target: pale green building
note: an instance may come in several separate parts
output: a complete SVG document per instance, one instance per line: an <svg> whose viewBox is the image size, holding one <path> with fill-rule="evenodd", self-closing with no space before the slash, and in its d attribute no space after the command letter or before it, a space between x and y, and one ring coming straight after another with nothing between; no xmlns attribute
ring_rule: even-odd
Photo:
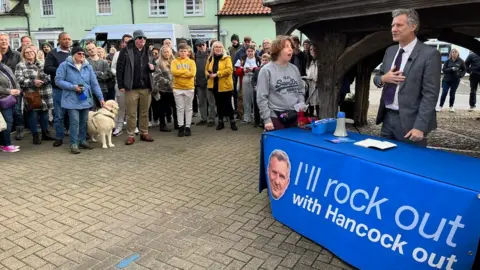
<svg viewBox="0 0 480 270"><path fill-rule="evenodd" d="M48 42L55 46L58 34L64 31L68 32L74 40L81 40L89 30L98 25L107 25L141 23L172 23L188 25L193 38L209 40L218 37L228 48L232 34L238 34L242 42L244 36L249 35L260 46L264 38L274 39L275 35L275 25L271 18L270 9L262 5L263 0L85 0L81 1L69 0L0 0L0 32L5 32L9 34L12 48L20 48L20 38L25 35L30 35L33 39L34 45Z"/></svg>

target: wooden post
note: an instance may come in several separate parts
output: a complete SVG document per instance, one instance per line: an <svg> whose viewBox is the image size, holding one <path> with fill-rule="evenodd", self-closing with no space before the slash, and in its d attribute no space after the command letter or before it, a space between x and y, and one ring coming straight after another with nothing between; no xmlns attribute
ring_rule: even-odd
<svg viewBox="0 0 480 270"><path fill-rule="evenodd" d="M318 88L318 104L320 104L319 118L335 118L338 108L338 96L341 85L341 79L337 79L336 68L338 57L344 52L346 44L346 35L338 33L324 33L320 36L316 36L312 38L317 45L317 53L319 61L317 86Z"/></svg>
<svg viewBox="0 0 480 270"><path fill-rule="evenodd" d="M367 118L369 106L369 95L371 76L373 69L365 60L357 64L357 73L355 81L355 104L354 121L357 126L363 126L368 124L368 120Z"/></svg>

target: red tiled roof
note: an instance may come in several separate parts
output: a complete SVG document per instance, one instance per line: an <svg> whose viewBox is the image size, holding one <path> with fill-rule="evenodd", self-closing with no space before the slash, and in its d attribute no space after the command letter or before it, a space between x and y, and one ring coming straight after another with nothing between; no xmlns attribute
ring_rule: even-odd
<svg viewBox="0 0 480 270"><path fill-rule="evenodd" d="M253 15L270 15L272 10L268 7L263 6L263 0L225 0L224 4L218 15L229 16Z"/></svg>

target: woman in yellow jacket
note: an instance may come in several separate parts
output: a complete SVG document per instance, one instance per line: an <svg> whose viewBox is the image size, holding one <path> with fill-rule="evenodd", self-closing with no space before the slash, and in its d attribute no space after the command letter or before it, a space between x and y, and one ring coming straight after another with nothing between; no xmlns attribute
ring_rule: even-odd
<svg viewBox="0 0 480 270"><path fill-rule="evenodd" d="M232 60L227 54L223 44L217 41L212 46L211 54L206 63L205 72L208 79L208 90L213 92L217 109L218 121L217 130L220 130L224 128L224 117L229 117L231 129L235 131L238 130L235 122L232 104L233 88L233 80L232 75L233 71Z"/></svg>

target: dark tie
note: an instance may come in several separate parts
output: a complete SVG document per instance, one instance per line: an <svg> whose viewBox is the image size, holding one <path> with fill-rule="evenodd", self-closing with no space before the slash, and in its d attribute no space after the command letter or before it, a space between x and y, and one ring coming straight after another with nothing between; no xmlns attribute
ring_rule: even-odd
<svg viewBox="0 0 480 270"><path fill-rule="evenodd" d="M388 83L384 86L383 93L383 98L385 105L390 105L393 103L397 86L397 85L392 83ZM395 60L395 67L394 71L398 71L400 69L402 62L402 56L404 52L404 49L400 48L400 49L397 56Z"/></svg>

